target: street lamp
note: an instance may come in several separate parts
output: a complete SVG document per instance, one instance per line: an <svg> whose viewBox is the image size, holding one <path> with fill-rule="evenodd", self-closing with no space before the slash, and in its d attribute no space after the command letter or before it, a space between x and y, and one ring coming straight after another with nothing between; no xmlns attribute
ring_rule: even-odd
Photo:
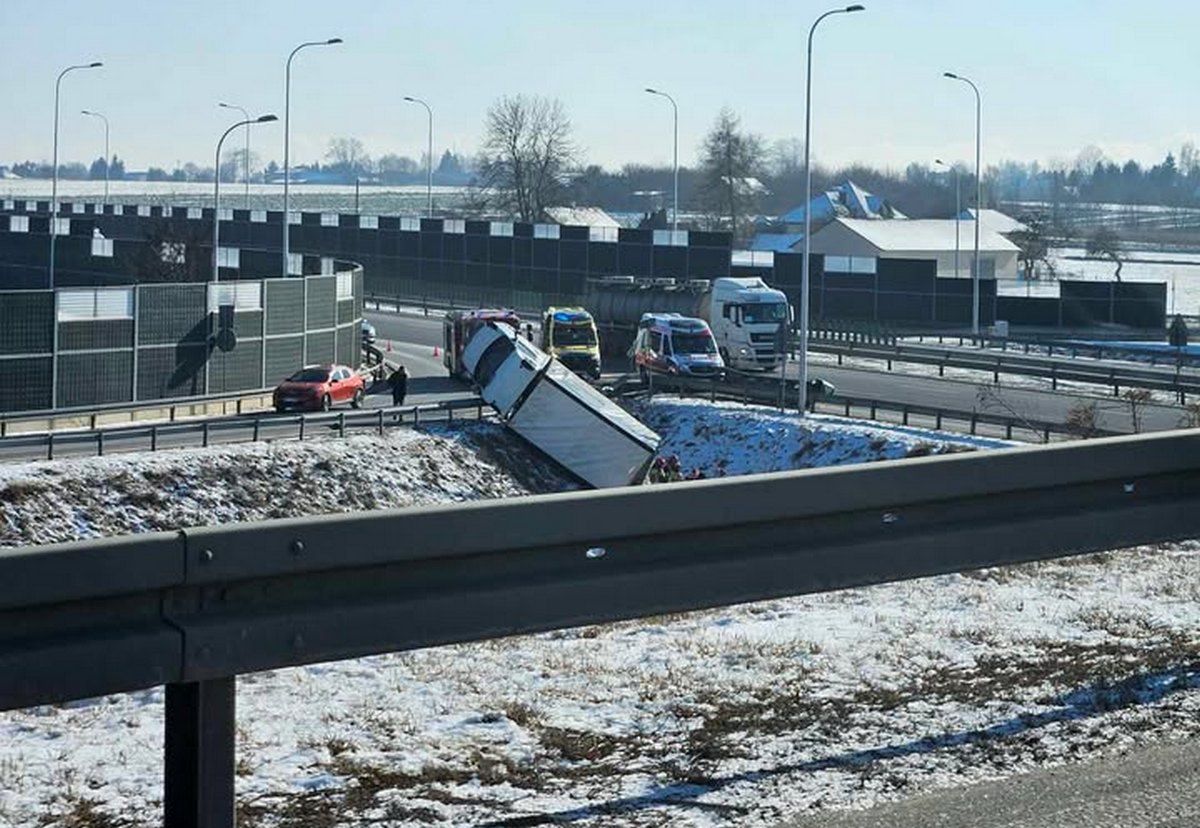
<svg viewBox="0 0 1200 828"><path fill-rule="evenodd" d="M935 164L951 170L954 174L956 202L955 215L955 239L956 241L954 263L954 272L955 278L959 278L960 238L961 200L960 189L960 172L956 164L952 167L948 165L940 159L935 159Z"/></svg>
<svg viewBox="0 0 1200 828"><path fill-rule="evenodd" d="M811 166L810 162L811 146L811 99L813 38L816 28L824 19L833 15L863 11L866 7L856 4L825 12L816 19L810 29L807 42L806 97L805 124L805 226L804 230L799 334L800 346L798 393L799 410L802 415L807 405L807 361L809 314L809 297L811 238Z"/></svg>
<svg viewBox="0 0 1200 828"><path fill-rule="evenodd" d="M58 158L59 108L61 82L64 76L73 70L98 68L104 65L99 61L88 64L72 65L64 69L57 77L55 88L53 145L52 172L52 198L50 224L50 239L49 268L48 272L50 289L54 290L55 260L55 254L57 230L58 205L57 198Z"/></svg>
<svg viewBox="0 0 1200 828"><path fill-rule="evenodd" d="M673 159L674 195L672 218L672 232L677 231L678 217L678 112L677 105L672 96L667 93L651 88L645 88L645 92L666 98L671 104L673 108L674 124Z"/></svg>
<svg viewBox="0 0 1200 828"><path fill-rule="evenodd" d="M969 85L975 93L976 101L976 159L975 174L977 187L974 228L974 247L972 321L972 333L976 336L980 334L979 321L979 312L980 292L979 288L980 270L980 232L982 203L981 158L981 96L978 88L971 80L950 72L943 72L944 77L960 81Z"/></svg>
<svg viewBox="0 0 1200 828"><path fill-rule="evenodd" d="M212 281L215 283L219 282L219 260L218 256L219 244L220 209L220 168L221 150L225 138L237 128L244 126L248 129L251 124L273 122L278 120L275 114L267 114L254 119L247 118L232 125L223 133L216 146L214 185L213 246L213 258Z"/></svg>
<svg viewBox="0 0 1200 828"><path fill-rule="evenodd" d="M286 63L285 74L285 107L284 130L284 183L282 273L285 279L289 276L289 189L290 167L290 77L292 60L298 52L307 47L333 45L343 43L342 39L336 37L323 41L315 41L305 42L299 45L290 53Z"/></svg>
<svg viewBox="0 0 1200 828"><path fill-rule="evenodd" d="M109 168L110 164L109 133L109 120L101 113L88 110L81 110L81 114L99 118L104 122L105 144L104 160L105 158L104 171L105 174L103 203L106 208L108 203L109 193Z"/></svg>
<svg viewBox="0 0 1200 828"><path fill-rule="evenodd" d="M250 209L250 129L249 125L253 120L245 108L240 106L222 102L218 102L219 107L238 110L246 121L245 140L244 175L245 185L245 209Z"/></svg>
<svg viewBox="0 0 1200 828"><path fill-rule="evenodd" d="M433 214L432 185L432 163L433 141L433 117L431 108L425 101L411 96L405 96L402 100L412 103L416 103L425 107L428 115L428 137L427 160L427 215L432 218Z"/></svg>

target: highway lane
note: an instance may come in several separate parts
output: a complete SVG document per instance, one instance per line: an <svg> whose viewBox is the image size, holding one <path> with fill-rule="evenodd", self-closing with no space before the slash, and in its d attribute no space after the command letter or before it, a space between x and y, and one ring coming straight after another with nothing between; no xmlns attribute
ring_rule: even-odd
<svg viewBox="0 0 1200 828"><path fill-rule="evenodd" d="M1097 428L1133 432L1131 407L1127 401L1112 397L1075 395L1061 391L1049 391L1001 385L983 385L960 380L850 368L821 367L813 370L812 374L829 380L845 395L965 411L975 411L1002 414L1036 420L1063 422L1072 408L1095 402L1097 410ZM380 339L427 344L430 349L441 341L441 318L389 313L368 313L367 317L375 324ZM1179 427L1184 411L1178 405L1154 404L1141 407L1142 431L1168 430ZM605 365L620 370L626 369L623 359ZM795 364L790 367L789 376L796 376Z"/></svg>
<svg viewBox="0 0 1200 828"><path fill-rule="evenodd" d="M779 828L1077 828L1084 825L1100 828L1191 828L1200 824L1200 743L1185 742L1145 748L1123 756L1064 766L924 795L862 811L848 812L824 812L792 821Z"/></svg>

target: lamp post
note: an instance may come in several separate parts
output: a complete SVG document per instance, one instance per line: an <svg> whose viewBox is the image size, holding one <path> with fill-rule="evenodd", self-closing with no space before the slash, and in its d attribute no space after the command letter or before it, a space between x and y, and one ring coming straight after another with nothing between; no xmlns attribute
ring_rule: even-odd
<svg viewBox="0 0 1200 828"><path fill-rule="evenodd" d="M246 121L245 138L244 174L245 188L245 209L249 210L250 206L250 125L253 121L247 110L240 106L222 102L218 102L219 107L238 110Z"/></svg>
<svg viewBox="0 0 1200 828"><path fill-rule="evenodd" d="M956 164L952 167L948 165L940 159L936 159L934 163L954 172L956 202L955 223L955 242L956 240L954 263L954 272L955 278L959 278L960 238L961 200L960 187L960 172Z"/></svg>
<svg viewBox="0 0 1200 828"><path fill-rule="evenodd" d="M811 188L812 182L810 157L811 153L811 103L813 36L818 26L824 19L833 15L863 11L866 7L856 4L825 12L814 21L808 34L807 49L805 128L805 224L803 246L802 275L799 320L800 357L799 361L798 394L799 411L802 415L807 405L807 342L809 322L809 296L811 241ZM783 367L786 371L786 360Z"/></svg>
<svg viewBox="0 0 1200 828"><path fill-rule="evenodd" d="M976 101L976 159L975 172L977 188L974 227L974 247L972 321L972 333L976 336L980 334L979 313L980 292L979 288L980 272L980 232L982 201L981 160L981 97L978 87L971 80L950 72L944 72L944 77L960 81L969 85L975 93Z"/></svg>
<svg viewBox="0 0 1200 828"><path fill-rule="evenodd" d="M52 197L50 223L50 241L48 279L50 289L54 290L55 272L55 254L57 230L58 205L57 198L59 111L60 92L61 82L64 76L73 70L98 68L104 65L98 61L87 64L71 65L64 69L57 77L55 89L53 144L52 173Z"/></svg>
<svg viewBox="0 0 1200 828"><path fill-rule="evenodd" d="M409 96L405 96L403 100L424 106L427 112L428 118L427 176L427 214L431 219L433 215L432 182L432 163L433 141L433 117L431 108L424 100Z"/></svg>
<svg viewBox="0 0 1200 828"><path fill-rule="evenodd" d="M110 162L110 147L109 140L110 132L108 119L101 113L88 110L81 110L81 114L96 117L102 120L104 125L105 143L105 148L104 157L105 161L104 170L105 173L103 203L106 208L109 196Z"/></svg>
<svg viewBox="0 0 1200 828"><path fill-rule="evenodd" d="M282 274L285 279L289 274L289 210L290 148L290 77L292 60L299 51L308 47L341 44L343 39L335 37L324 41L312 41L302 43L293 49L287 60L285 70L285 107L284 130L284 193L283 216Z"/></svg>
<svg viewBox="0 0 1200 828"><path fill-rule="evenodd" d="M667 93L651 88L645 88L645 92L666 98L671 103L673 110L674 125L673 132L674 137L673 144L673 168L674 194L672 216L672 228L673 234L678 228L678 120L678 111L676 101Z"/></svg>
<svg viewBox="0 0 1200 828"><path fill-rule="evenodd" d="M219 282L219 259L218 255L219 245L220 203L220 163L222 146L226 137L237 128L244 126L248 129L251 124L273 122L278 120L275 114L267 114L254 119L247 119L236 123L231 126L223 133L216 146L214 185L213 245L213 260L212 279L213 283Z"/></svg>

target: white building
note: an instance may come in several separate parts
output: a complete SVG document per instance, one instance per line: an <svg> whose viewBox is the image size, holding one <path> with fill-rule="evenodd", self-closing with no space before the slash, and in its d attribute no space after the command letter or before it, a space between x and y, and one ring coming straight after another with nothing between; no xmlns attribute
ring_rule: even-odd
<svg viewBox="0 0 1200 828"><path fill-rule="evenodd" d="M955 278L956 223L953 219L888 221L838 218L812 235L811 252L825 255L825 273L875 273L875 260L880 258L933 260L937 261L937 277ZM980 227L980 278L1016 279L1018 247L998 233L988 229L985 222ZM974 222L958 222L958 277L971 277L974 246Z"/></svg>

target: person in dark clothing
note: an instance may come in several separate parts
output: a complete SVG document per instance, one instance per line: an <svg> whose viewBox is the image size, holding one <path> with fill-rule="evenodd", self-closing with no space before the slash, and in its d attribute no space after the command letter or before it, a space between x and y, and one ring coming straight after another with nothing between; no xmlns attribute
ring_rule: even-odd
<svg viewBox="0 0 1200 828"><path fill-rule="evenodd" d="M403 405L407 392L407 386L408 376L404 366L400 365L392 374L389 379L389 383L391 387L393 405L397 406Z"/></svg>

